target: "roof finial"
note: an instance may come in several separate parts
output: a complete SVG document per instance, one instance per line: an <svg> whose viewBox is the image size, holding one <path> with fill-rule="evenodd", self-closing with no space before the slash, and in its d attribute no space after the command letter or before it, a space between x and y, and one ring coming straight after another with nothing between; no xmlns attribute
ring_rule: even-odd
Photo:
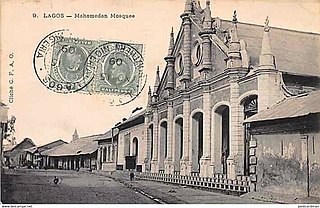
<svg viewBox="0 0 320 208"><path fill-rule="evenodd" d="M172 53L174 46L174 39L173 26L170 34L169 46L168 51L168 55L169 57Z"/></svg>
<svg viewBox="0 0 320 208"><path fill-rule="evenodd" d="M151 95L152 91L151 93L151 87L149 86L148 94Z"/></svg>
<svg viewBox="0 0 320 208"><path fill-rule="evenodd" d="M203 25L205 29L211 29L212 27L212 20L211 13L210 4L210 0L207 0L206 3L206 8L204 10L204 20Z"/></svg>
<svg viewBox="0 0 320 208"><path fill-rule="evenodd" d="M275 70L276 68L275 62L275 58L272 52L271 47L271 43L269 35L269 29L270 31L269 22L268 16L265 22L263 39L262 40L261 53L259 59L259 67L260 69L264 69Z"/></svg>
<svg viewBox="0 0 320 208"><path fill-rule="evenodd" d="M157 92L160 82L160 69L158 64L156 74L156 78L154 88L154 93L158 93Z"/></svg>
<svg viewBox="0 0 320 208"><path fill-rule="evenodd" d="M148 94L148 105L151 103L152 99L152 93L151 88L149 85Z"/></svg>
<svg viewBox="0 0 320 208"><path fill-rule="evenodd" d="M185 7L185 11L183 12L187 13L191 13L192 11L192 1L190 0L186 0Z"/></svg>
<svg viewBox="0 0 320 208"><path fill-rule="evenodd" d="M264 30L265 32L269 32L270 29L269 24L269 20L267 15L265 22Z"/></svg>
<svg viewBox="0 0 320 208"><path fill-rule="evenodd" d="M233 23L237 23L238 22L237 19L237 13L235 9L233 13L233 17L232 21Z"/></svg>

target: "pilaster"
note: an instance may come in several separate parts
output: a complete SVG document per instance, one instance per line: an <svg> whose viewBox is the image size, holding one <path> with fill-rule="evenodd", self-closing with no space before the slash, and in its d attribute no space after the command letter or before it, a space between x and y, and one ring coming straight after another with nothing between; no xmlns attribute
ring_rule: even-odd
<svg viewBox="0 0 320 208"><path fill-rule="evenodd" d="M180 174L183 175L189 175L191 171L191 164L189 158L190 155L189 155L190 139L190 99L189 95L185 94L183 94L183 139L184 142L183 147L183 155L181 160L180 161Z"/></svg>
<svg viewBox="0 0 320 208"><path fill-rule="evenodd" d="M144 128L145 126L144 133L144 138L146 138L146 146L147 148L146 155L144 155L145 166L144 164L143 168L143 172L150 172L151 164L151 139L152 135L150 135L149 126L149 117L150 113L148 112L147 111L145 115Z"/></svg>
<svg viewBox="0 0 320 208"><path fill-rule="evenodd" d="M173 148L172 150L173 144L173 103L172 101L168 101L167 118L168 125L167 134L167 147L168 153L167 157L165 161L165 173L168 173L173 174L174 170L173 159Z"/></svg>
<svg viewBox="0 0 320 208"><path fill-rule="evenodd" d="M210 86L208 85L204 85L203 88L203 112L204 110L203 119L203 132L203 155L201 159L200 160L200 176L207 177L211 176L213 172L213 168L211 165L211 120L210 99Z"/></svg>
<svg viewBox="0 0 320 208"><path fill-rule="evenodd" d="M151 163L151 172L155 173L159 172L158 152L158 127L159 123L158 114L158 110L159 109L155 108L153 114L154 125L153 126L153 155Z"/></svg>
<svg viewBox="0 0 320 208"><path fill-rule="evenodd" d="M240 128L242 128L241 124L240 123L240 117L241 115L239 101L239 85L236 80L237 79L233 78L230 82L230 135L230 153L229 157L227 161L228 165L228 178L234 178L238 174L242 174L243 172L243 150L244 146L243 135L240 133L242 132Z"/></svg>

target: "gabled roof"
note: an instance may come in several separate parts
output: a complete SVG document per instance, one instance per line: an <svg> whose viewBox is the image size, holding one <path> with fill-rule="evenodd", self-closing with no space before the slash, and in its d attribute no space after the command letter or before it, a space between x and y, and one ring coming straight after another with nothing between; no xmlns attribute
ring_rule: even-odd
<svg viewBox="0 0 320 208"><path fill-rule="evenodd" d="M295 96L288 98L266 110L262 111L255 115L245 120L244 123L249 123L261 121L273 120L280 119L291 118L309 115L312 114L319 114L320 112L320 107L319 103L320 99L320 91L313 91L315 92L311 92L308 94L304 94L299 96Z"/></svg>
<svg viewBox="0 0 320 208"><path fill-rule="evenodd" d="M35 146L28 148L23 151L25 151L30 153L34 153L39 149Z"/></svg>
<svg viewBox="0 0 320 208"><path fill-rule="evenodd" d="M19 143L14 147L10 150L8 151L13 151L17 149L22 147L24 144L29 143L28 147L29 145L29 147L36 146L32 140L33 139L27 138L24 139L24 140Z"/></svg>
<svg viewBox="0 0 320 208"><path fill-rule="evenodd" d="M54 141L44 145L38 147L38 151L41 152L55 147L63 144L67 144L67 142L66 142L61 139Z"/></svg>
<svg viewBox="0 0 320 208"><path fill-rule="evenodd" d="M270 35L271 49L274 56L275 56L277 69L283 72L293 74L299 75L316 76L320 77L320 34L309 32L305 32L286 29L271 27L269 34ZM263 26L260 25L238 22L238 38L246 41L248 54L251 58L251 64L258 67L263 35ZM231 21L223 20L221 22L221 29L224 30L231 28Z"/></svg>
<svg viewBox="0 0 320 208"><path fill-rule="evenodd" d="M42 153L43 155L54 156L69 156L80 155L91 154L97 150L98 149L98 145L96 141L94 141L103 136L105 134L97 134L99 135L94 135L83 137L79 137L81 138L72 141L68 144L63 144L54 148L47 150Z"/></svg>

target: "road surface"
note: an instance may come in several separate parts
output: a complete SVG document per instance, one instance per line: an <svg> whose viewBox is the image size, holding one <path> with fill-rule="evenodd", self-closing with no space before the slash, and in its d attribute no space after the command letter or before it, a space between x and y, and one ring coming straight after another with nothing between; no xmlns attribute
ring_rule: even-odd
<svg viewBox="0 0 320 208"><path fill-rule="evenodd" d="M26 204L46 204L59 203L68 204L72 203L76 204L83 203L89 204L102 203L107 203L116 204L120 203L129 204L143 204L156 203L155 201L129 188L118 182L106 177L97 175L91 173L60 170L41 170L17 169L15 170L4 170L4 172L1 176L1 201L5 204L13 204L17 203ZM53 181L56 175L60 180L59 184L55 185Z"/></svg>

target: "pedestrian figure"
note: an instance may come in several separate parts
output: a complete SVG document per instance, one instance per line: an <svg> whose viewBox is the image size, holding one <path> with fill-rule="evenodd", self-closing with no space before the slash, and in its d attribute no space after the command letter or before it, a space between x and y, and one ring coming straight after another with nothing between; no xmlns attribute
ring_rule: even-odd
<svg viewBox="0 0 320 208"><path fill-rule="evenodd" d="M56 175L53 181L55 183L53 184L58 184L59 182L59 177L58 179Z"/></svg>
<svg viewBox="0 0 320 208"><path fill-rule="evenodd" d="M132 181L134 178L134 173L132 171L130 174L130 180Z"/></svg>

